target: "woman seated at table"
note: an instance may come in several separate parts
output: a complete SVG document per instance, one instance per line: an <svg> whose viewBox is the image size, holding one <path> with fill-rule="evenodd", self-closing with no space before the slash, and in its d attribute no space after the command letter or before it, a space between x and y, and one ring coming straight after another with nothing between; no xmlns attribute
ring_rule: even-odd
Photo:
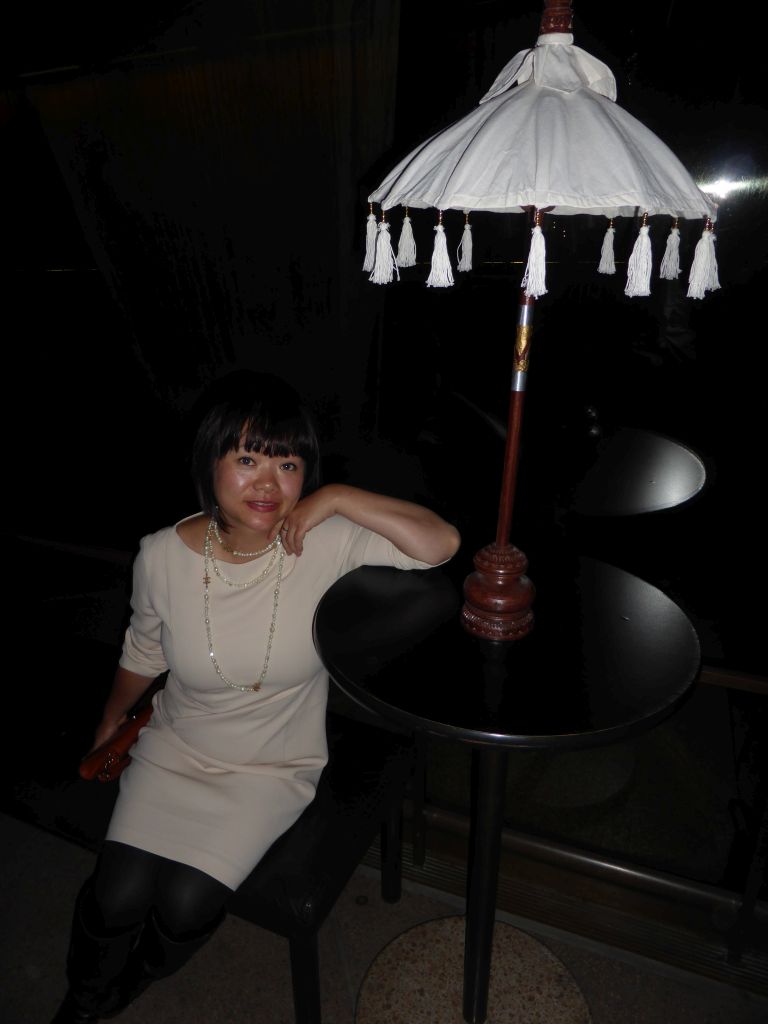
<svg viewBox="0 0 768 1024"><path fill-rule="evenodd" d="M328 680L311 641L313 614L324 592L342 575L363 564L425 569L451 558L460 543L455 528L424 507L344 485L318 486L318 440L310 419L293 390L274 377L241 374L203 419L193 450L193 473L203 511L144 538L134 567L133 612L114 683L93 743L99 746L125 721L126 713L158 675L169 669L166 685L154 698L153 715L132 751L132 762L121 777L119 796L95 871L77 898L67 969L70 989L54 1021L88 1023L120 1011L152 980L175 972L207 939L222 919L228 895L247 877L276 838L291 826L311 800L326 759L325 714Z"/></svg>

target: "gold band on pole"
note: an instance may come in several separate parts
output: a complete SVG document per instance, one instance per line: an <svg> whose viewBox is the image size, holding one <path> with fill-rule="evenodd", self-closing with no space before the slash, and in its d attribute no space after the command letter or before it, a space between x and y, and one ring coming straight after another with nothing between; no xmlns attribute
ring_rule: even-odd
<svg viewBox="0 0 768 1024"><path fill-rule="evenodd" d="M531 342L532 324L517 324L514 358L514 372L528 372Z"/></svg>

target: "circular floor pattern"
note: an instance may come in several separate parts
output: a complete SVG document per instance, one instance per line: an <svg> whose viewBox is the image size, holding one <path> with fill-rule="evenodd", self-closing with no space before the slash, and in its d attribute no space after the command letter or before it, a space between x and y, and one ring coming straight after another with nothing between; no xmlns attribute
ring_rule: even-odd
<svg viewBox="0 0 768 1024"><path fill-rule="evenodd" d="M464 920L463 916L452 916L423 923L408 930L389 943L373 961L362 984L358 999L356 1024L462 1024L462 987ZM565 966L536 939L506 924L496 922L486 1024L590 1024L590 1014L583 996Z"/></svg>

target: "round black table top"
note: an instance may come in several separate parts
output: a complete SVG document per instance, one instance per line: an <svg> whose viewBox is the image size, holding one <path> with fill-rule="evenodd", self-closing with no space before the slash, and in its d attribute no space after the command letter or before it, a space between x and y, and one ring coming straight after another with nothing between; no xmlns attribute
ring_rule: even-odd
<svg viewBox="0 0 768 1024"><path fill-rule="evenodd" d="M480 641L466 633L459 622L460 593L441 569L411 572L368 566L346 575L330 588L319 604L315 618L315 645L334 682L356 703L398 725L475 743L523 747L576 748L609 742L643 731L667 715L683 699L699 669L699 645L694 629L681 609L656 588L621 569L589 559L576 559L559 568L555 582L537 580L536 623L532 634L514 643Z"/></svg>
<svg viewBox="0 0 768 1024"><path fill-rule="evenodd" d="M700 457L685 445L650 431L628 428L623 428L600 442L598 456L573 495L571 508L578 513L589 516L630 516L673 508L687 502L701 491L706 481L706 469Z"/></svg>

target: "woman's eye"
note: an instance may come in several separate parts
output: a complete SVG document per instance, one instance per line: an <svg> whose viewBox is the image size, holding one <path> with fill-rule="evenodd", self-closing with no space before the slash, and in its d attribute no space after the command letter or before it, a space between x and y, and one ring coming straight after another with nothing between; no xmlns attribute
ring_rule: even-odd
<svg viewBox="0 0 768 1024"><path fill-rule="evenodd" d="M240 464L248 466L253 464L253 460L251 456L246 455L238 457L238 461Z"/></svg>
<svg viewBox="0 0 768 1024"><path fill-rule="evenodd" d="M281 469L286 471L293 472L297 470L297 464L290 462L281 464Z"/></svg>

